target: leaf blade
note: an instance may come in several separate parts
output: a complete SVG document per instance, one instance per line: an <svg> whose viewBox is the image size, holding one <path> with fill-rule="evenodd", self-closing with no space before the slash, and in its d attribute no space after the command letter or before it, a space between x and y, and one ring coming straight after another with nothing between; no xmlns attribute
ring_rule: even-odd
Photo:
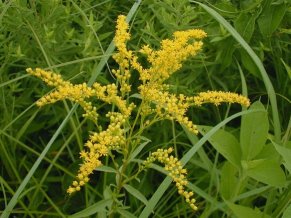
<svg viewBox="0 0 291 218"><path fill-rule="evenodd" d="M237 139L231 134L222 129L219 129L216 133L211 136L208 140L213 147L221 154L231 163L235 166L239 168L240 166L241 154L240 145ZM200 133L203 135L212 129L213 127L199 125L197 127Z"/></svg>
<svg viewBox="0 0 291 218"><path fill-rule="evenodd" d="M250 160L254 158L256 155L260 153L264 146L268 136L269 125L267 112L264 107L263 104L258 101L251 105L250 109L258 109L263 110L254 113L245 115L242 117L242 121L240 135L240 141L242 153L242 159L246 160Z"/></svg>
<svg viewBox="0 0 291 218"><path fill-rule="evenodd" d="M111 199L104 199L88 207L83 210L76 213L72 215L68 216L68 218L78 218L87 217L94 214L98 212L101 212L106 211L106 207L109 207L113 202L113 200Z"/></svg>
<svg viewBox="0 0 291 218"><path fill-rule="evenodd" d="M246 171L246 175L256 180L275 187L282 187L284 186L286 182L286 178L284 173L280 166L280 164L277 160L273 159L257 159L259 160L254 160L246 162L243 163L243 166Z"/></svg>
<svg viewBox="0 0 291 218"><path fill-rule="evenodd" d="M145 197L140 191L129 185L125 184L124 186L123 184L124 189L129 193L138 199L146 205L148 204L148 200Z"/></svg>

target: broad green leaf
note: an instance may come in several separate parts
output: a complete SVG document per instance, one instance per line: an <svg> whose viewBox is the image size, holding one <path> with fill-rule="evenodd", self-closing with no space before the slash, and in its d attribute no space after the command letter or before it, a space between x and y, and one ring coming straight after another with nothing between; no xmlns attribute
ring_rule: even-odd
<svg viewBox="0 0 291 218"><path fill-rule="evenodd" d="M238 181L237 174L238 172L236 168L228 162L225 162L221 170L220 190L220 193L224 199L228 200L233 198L234 196L235 198L235 191L237 187Z"/></svg>
<svg viewBox="0 0 291 218"><path fill-rule="evenodd" d="M257 66L247 52L243 49L239 49L240 54L242 63L243 65L252 75L258 77L256 78L261 78L261 76L259 70Z"/></svg>
<svg viewBox="0 0 291 218"><path fill-rule="evenodd" d="M226 130L219 129L218 131L211 136L208 140L213 147L221 154L231 163L236 167L240 167L241 153L239 142L237 140L231 133L224 131ZM199 129L200 133L204 135L212 129L214 127L204 126L200 126L202 125L198 126L198 131Z"/></svg>
<svg viewBox="0 0 291 218"><path fill-rule="evenodd" d="M98 212L106 211L107 210L106 207L110 207L110 206L113 202L113 200L111 199L105 199L107 200L102 200L88 207L87 208L72 215L68 216L68 218L79 218L88 217L92 215L97 213Z"/></svg>
<svg viewBox="0 0 291 218"><path fill-rule="evenodd" d="M284 212L282 218L290 218L291 216L291 206L290 204Z"/></svg>
<svg viewBox="0 0 291 218"><path fill-rule="evenodd" d="M262 35L269 36L277 29L288 7L287 6L285 3L279 4L271 4L272 0L268 0L265 7L264 7L262 12L259 18L258 19L258 23L260 31L261 31Z"/></svg>
<svg viewBox="0 0 291 218"><path fill-rule="evenodd" d="M258 155L263 148L267 139L269 127L268 117L267 110L266 112L263 105L261 102L257 101L250 106L250 109L260 109L265 111L260 111L249 114L242 116L242 120L240 136L240 141L243 159L245 160L249 160L253 159L256 155Z"/></svg>
<svg viewBox="0 0 291 218"><path fill-rule="evenodd" d="M247 161L243 161L242 164L243 168L245 171L246 175L247 175L252 178L266 184L277 187L281 187L285 185L286 180L285 175L278 161L274 159L259 159L257 160Z"/></svg>
<svg viewBox="0 0 291 218"><path fill-rule="evenodd" d="M264 0L243 0L245 1L240 1L240 4L241 10L245 11L249 11L259 7L261 3Z"/></svg>
<svg viewBox="0 0 291 218"><path fill-rule="evenodd" d="M258 209L254 209L244 206L234 204L230 202L226 202L226 203L228 206L233 212L236 218L270 218L272 217L262 212Z"/></svg>
<svg viewBox="0 0 291 218"><path fill-rule="evenodd" d="M255 158L256 159L274 159L278 160L280 156L280 155L271 143L269 143L265 145L261 151Z"/></svg>
<svg viewBox="0 0 291 218"><path fill-rule="evenodd" d="M254 31L255 23L257 16L253 14L249 13L242 12L235 21L234 24L234 25L236 29L245 40L247 42L249 42L252 36Z"/></svg>
<svg viewBox="0 0 291 218"><path fill-rule="evenodd" d="M224 69L228 67L232 62L233 64L234 59L234 55L233 55L236 49L235 43L236 45L236 43L234 39L230 37L228 37L220 43L220 49L216 58L216 61L219 62L220 62L222 69Z"/></svg>
<svg viewBox="0 0 291 218"><path fill-rule="evenodd" d="M237 12L237 8L229 1L218 1L218 2L216 5L215 3L215 7L221 11L221 12L225 12L225 11L229 12L233 12L233 13ZM229 16L230 13L224 13L227 14Z"/></svg>
<svg viewBox="0 0 291 218"><path fill-rule="evenodd" d="M275 148L282 157L283 158L285 167L287 168L290 173L291 173L291 149L286 147L281 146L276 143L272 141L272 145L273 144Z"/></svg>
<svg viewBox="0 0 291 218"><path fill-rule="evenodd" d="M128 191L126 192L128 192L135 197L141 201L146 205L148 204L148 201L147 200L141 192L133 187L129 185L126 184L122 186Z"/></svg>

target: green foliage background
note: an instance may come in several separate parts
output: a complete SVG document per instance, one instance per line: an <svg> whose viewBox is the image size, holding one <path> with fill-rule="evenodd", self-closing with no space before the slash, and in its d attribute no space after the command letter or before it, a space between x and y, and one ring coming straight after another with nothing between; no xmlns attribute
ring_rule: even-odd
<svg viewBox="0 0 291 218"><path fill-rule="evenodd" d="M290 203L291 195L290 181L291 163L290 122L291 70L290 48L291 20L290 2L282 0L198 1L218 12L239 33L260 59L275 90L281 132L279 140L274 137L275 127L270 102L270 97L259 69L242 46L225 27L199 5L185 0L143 0L135 12L130 23L132 38L129 44L130 49L137 50L145 43L157 48L160 41L171 36L174 31L201 27L208 35L202 52L194 58L187 60L180 72L171 78L172 91L189 95L208 90L221 90L247 93L252 102L256 102L252 107L263 112L234 119L207 139L205 144L195 153L186 166L189 172L190 187L195 193L200 210L194 214L181 197L177 196L175 187L169 186L166 193L154 206L152 217L248 217L291 217ZM27 75L24 70L29 67L41 67L61 73L64 78L76 83L88 81L93 73L98 75L97 80L104 84L115 82L109 69L118 67L111 58L102 70L97 72L98 66L113 38L116 18L120 14L127 15L135 1L122 0L78 1L69 0L35 1L16 0L0 2L0 170L0 213L4 210L17 189L72 107L72 102L62 102L39 109L33 103L50 90L40 81ZM86 189L69 198L66 194L66 189L73 179L80 162L78 154L94 125L84 121L78 108L59 136L55 139L51 148L32 177L12 212L17 217L63 217L83 210L83 214L74 217L106 217L105 211L107 204L101 200L110 198L111 193L110 184L116 180L113 173L96 172ZM237 106L224 105L220 107L208 106L201 108L193 108L188 114L195 123L202 125L199 137L193 136L177 124L166 121L155 125L144 136L152 141L143 148L138 160L144 160L149 152L161 147L168 147L173 144L180 158L217 124L222 122L231 115L242 110ZM148 170L140 180L130 185L141 191L145 199L150 199L158 189L166 176L154 170ZM145 206L133 190L126 190L117 217L143 217ZM234 153L239 146L245 155L243 159ZM247 133L251 127L255 131Z"/></svg>

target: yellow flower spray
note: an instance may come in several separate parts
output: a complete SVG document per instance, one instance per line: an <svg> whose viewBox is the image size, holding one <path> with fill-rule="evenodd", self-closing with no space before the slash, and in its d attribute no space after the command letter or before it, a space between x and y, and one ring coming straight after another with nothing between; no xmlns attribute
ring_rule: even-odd
<svg viewBox="0 0 291 218"><path fill-rule="evenodd" d="M248 107L250 103L246 97L233 93L217 91L211 91L199 93L195 96L186 96L182 94L175 94L170 92L166 80L174 73L182 67L182 62L186 60L188 57L196 55L202 48L203 43L201 40L207 35L203 30L197 29L185 31L178 31L173 34L173 39L162 40L160 50L154 50L148 45L143 46L139 52L147 57L150 68L144 68L140 63L136 54L132 51L127 49L126 43L130 39L130 35L128 31L128 25L125 20L125 16L120 15L117 20L116 32L114 40L117 48L117 52L113 57L119 66L119 69L112 71L116 78L117 83L104 86L96 82L89 88L85 83L75 85L67 81L63 80L61 76L52 72L43 70L38 68L34 70L28 67L27 72L41 79L50 86L55 86L55 90L39 99L36 104L40 107L61 100L67 99L77 103L84 109L84 117L91 120L98 126L98 114L97 109L92 103L90 99L95 98L109 104L116 105L116 111L110 111L105 115L109 120L109 124L105 130L93 132L84 146L84 150L80 152L80 156L83 160L76 177L72 184L67 190L68 195L78 191L90 180L89 177L97 167L102 166L102 157L110 155L112 150L116 150L124 155L124 160L129 156L128 153L133 151L137 142L133 139L141 135L143 130L155 122L165 119L176 121L185 126L194 134L198 133L197 127L186 115L188 108L193 105L198 106L207 103L211 103L218 105L224 102L231 103L237 103L242 105ZM164 165L165 169L169 174L175 183L179 194L182 195L193 210L197 210L193 196L193 192L184 190L188 182L186 177L187 171L182 166L178 158L169 154L173 151L173 147L168 149L159 149L151 154L137 173L138 174L146 167L150 166L152 162L157 161ZM133 69L139 73L140 84L138 90L142 102L138 105L131 103L128 96L131 92L130 76ZM123 180L123 176L121 172L118 190L122 188ZM135 134L135 130L137 123L137 119L140 119L140 128ZM137 111L134 117L132 115L133 110L137 107ZM128 162L124 161L123 168L123 170ZM129 126L130 130L126 130Z"/></svg>

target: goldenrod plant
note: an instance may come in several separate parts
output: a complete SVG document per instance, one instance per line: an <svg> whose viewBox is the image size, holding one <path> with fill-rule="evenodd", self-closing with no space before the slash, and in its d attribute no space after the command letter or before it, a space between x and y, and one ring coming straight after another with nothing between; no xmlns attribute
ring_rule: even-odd
<svg viewBox="0 0 291 218"><path fill-rule="evenodd" d="M31 1L0 1L0 172L0 217L50 217L74 218L81 217L124 217L128 218L167 217L238 217L291 218L291 133L290 104L291 88L290 29L291 23L289 2L280 0L240 1L148 0L98 1L94 0L78 1L71 0Z"/></svg>
<svg viewBox="0 0 291 218"><path fill-rule="evenodd" d="M120 68L111 70L116 79L114 83L106 85L95 82L91 87L86 84L73 84L63 79L59 74L38 68L34 69L28 68L26 72L44 81L48 85L56 88L53 91L40 98L36 103L39 107L67 99L80 105L84 111L83 116L93 122L96 126L95 131L90 133L88 141L84 144L84 148L80 153L83 162L80 166L76 178L66 192L71 195L89 182L90 176L96 169L104 164L103 159L108 155L115 165L119 176L115 189L117 196L125 184L137 177L156 160L164 165L164 169L175 183L179 194L183 196L193 210L198 210L193 192L185 190L188 183L187 176L187 171L182 165L178 158L171 154L174 149L169 145L169 149L159 149L150 153L148 158L138 166L137 172L133 176L125 174L131 155L136 149L144 130L148 129L155 123L166 119L177 122L185 127L194 134L198 134L197 126L187 117L187 110L192 106L199 107L206 103L212 103L216 105L223 103L237 103L248 108L250 102L247 97L234 93L218 91L201 92L194 96L188 96L171 91L167 82L168 78L182 67L183 61L201 51L203 44L202 40L207 35L202 29L195 29L173 32L173 39L166 39L161 41L160 49L156 50L145 44L137 53L127 48L127 43L130 39L129 27L125 16L120 15L117 20L116 31L114 41L118 52L112 56ZM106 113L97 110L96 100L104 102L113 106L111 110ZM137 87L132 87L131 78L132 73L139 73L139 83ZM106 129L99 124L98 119L101 115L109 120ZM122 156L122 167L120 167L113 151ZM146 57L147 64L140 62L140 56ZM132 100L132 94L138 94L139 98ZM134 88L139 93L132 93Z"/></svg>

